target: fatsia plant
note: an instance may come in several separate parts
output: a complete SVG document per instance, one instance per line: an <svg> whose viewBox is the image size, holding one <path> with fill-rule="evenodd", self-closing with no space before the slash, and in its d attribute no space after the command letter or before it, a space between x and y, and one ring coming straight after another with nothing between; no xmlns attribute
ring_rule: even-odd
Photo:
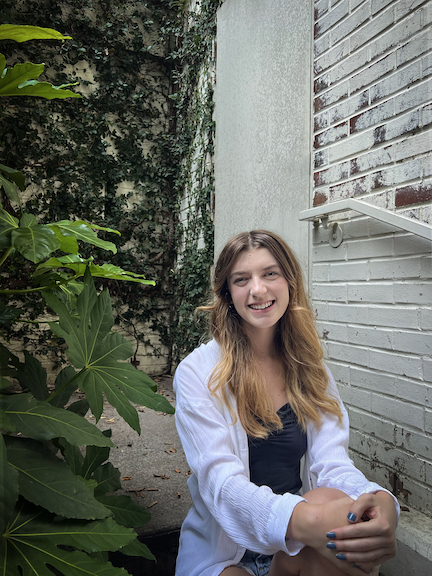
<svg viewBox="0 0 432 576"><path fill-rule="evenodd" d="M79 220L39 224L36 216L25 212L20 205L19 190L25 189L25 178L22 172L0 164L0 184L8 205L17 204L16 210L0 207L0 268L11 257L28 275L26 287L18 289L0 287L0 337L3 328L25 320L27 307L18 308L14 298L36 292L42 293L51 312L34 323L47 322L56 336L64 340L69 363L54 377L47 373L38 358L25 349L19 357L9 350L4 337L0 345L0 576L38 576L51 574L69 576L119 576L127 573L109 563L108 552L120 550L124 554L153 558L151 552L138 539L134 529L146 523L151 515L127 496L114 494L121 488L120 473L108 460L112 443L110 430L101 431L84 417L92 410L97 422L102 414L103 394L135 431L140 431L137 411L132 402L172 414L173 408L164 397L156 393L156 385L147 375L133 367L128 361L133 352L130 343L112 329L114 321L108 290L97 293L93 277L155 284L143 277L104 262L96 264L92 257L83 258L78 251L80 242L116 253L115 245L98 237L98 231L117 232ZM0 66L4 69L0 81L0 95L29 95L59 98L62 90L53 89L57 95L53 95L47 86L41 88L34 75L16 80L21 71L7 72L0 54ZM58 38L55 31L3 25L0 29L0 38L10 38L20 41L32 38ZM79 400L72 396L78 387L85 395Z"/></svg>

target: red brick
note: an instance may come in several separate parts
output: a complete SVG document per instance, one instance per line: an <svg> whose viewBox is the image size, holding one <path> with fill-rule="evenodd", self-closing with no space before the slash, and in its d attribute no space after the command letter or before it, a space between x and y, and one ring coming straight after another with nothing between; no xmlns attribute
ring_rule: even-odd
<svg viewBox="0 0 432 576"><path fill-rule="evenodd" d="M348 122L344 122L340 124L332 127L316 135L314 139L314 148L316 149L320 147L340 140L348 136Z"/></svg>
<svg viewBox="0 0 432 576"><path fill-rule="evenodd" d="M314 197L313 204L315 206L321 205L326 203L328 199L326 195L327 194L325 194L321 192L316 192Z"/></svg>
<svg viewBox="0 0 432 576"><path fill-rule="evenodd" d="M364 176L359 178L353 179L347 182L330 187L330 192L331 198L346 198L353 197L364 194L369 192L369 182L370 180L368 176Z"/></svg>
<svg viewBox="0 0 432 576"><path fill-rule="evenodd" d="M418 185L411 185L400 188L396 190L395 199L395 206L399 207L432 201L432 185L416 184Z"/></svg>

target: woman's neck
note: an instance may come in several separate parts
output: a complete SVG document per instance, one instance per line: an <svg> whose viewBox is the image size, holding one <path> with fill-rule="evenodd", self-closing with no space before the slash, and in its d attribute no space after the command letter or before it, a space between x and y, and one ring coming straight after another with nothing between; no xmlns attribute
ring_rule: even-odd
<svg viewBox="0 0 432 576"><path fill-rule="evenodd" d="M267 360L275 357L275 335L276 331L274 327L272 327L267 330L245 330L246 333L251 343L254 358L257 360Z"/></svg>

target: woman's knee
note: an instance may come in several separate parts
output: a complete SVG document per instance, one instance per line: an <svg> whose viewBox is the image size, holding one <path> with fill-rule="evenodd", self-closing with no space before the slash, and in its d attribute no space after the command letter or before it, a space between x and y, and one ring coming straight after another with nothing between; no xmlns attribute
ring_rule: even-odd
<svg viewBox="0 0 432 576"><path fill-rule="evenodd" d="M321 488L316 488L305 493L303 496L308 502L315 504L323 504L332 500L335 500L343 498L348 498L347 494L338 489L323 487L319 487Z"/></svg>

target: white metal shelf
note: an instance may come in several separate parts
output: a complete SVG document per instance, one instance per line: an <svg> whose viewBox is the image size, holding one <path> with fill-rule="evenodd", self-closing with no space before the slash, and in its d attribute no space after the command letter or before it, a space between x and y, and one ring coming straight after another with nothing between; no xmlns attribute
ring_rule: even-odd
<svg viewBox="0 0 432 576"><path fill-rule="evenodd" d="M325 220L328 215L349 210L352 210L374 218L432 241L432 226L416 221L412 219L354 198L348 198L343 200L321 205L307 210L304 210L299 213L299 220L316 221Z"/></svg>

